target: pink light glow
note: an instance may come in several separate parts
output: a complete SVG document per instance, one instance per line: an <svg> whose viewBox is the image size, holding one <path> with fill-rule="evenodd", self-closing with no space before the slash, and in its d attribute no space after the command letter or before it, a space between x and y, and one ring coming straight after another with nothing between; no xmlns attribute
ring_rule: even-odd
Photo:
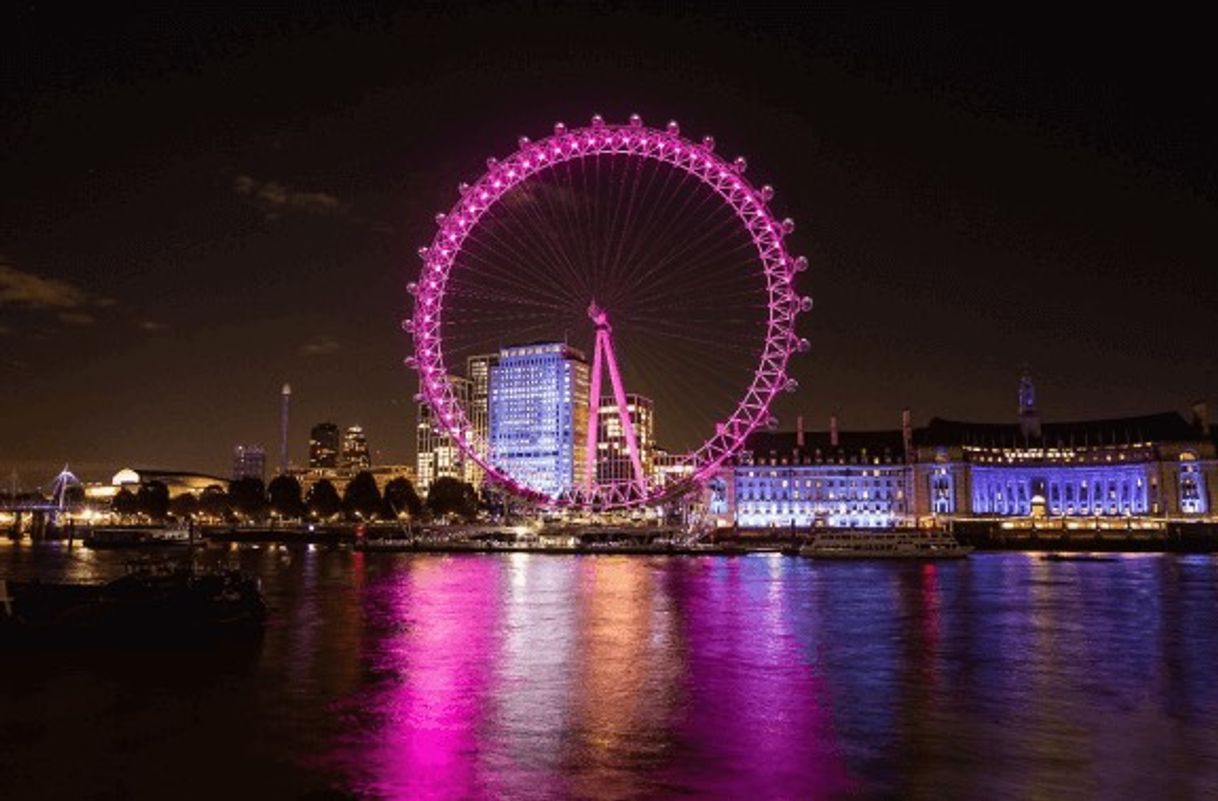
<svg viewBox="0 0 1218 801"><path fill-rule="evenodd" d="M648 129L634 116L627 125L609 125L597 116L590 127L569 131L559 122L554 127L554 135L535 143L527 142L472 185L461 183L458 192L479 198L481 205L460 201L449 214L450 219L441 224L430 252L435 278L413 289L419 309L442 309L445 286L465 237L497 200L541 169L551 168L570 160L622 153L622 148L641 144L636 155L668 164L689 174L717 193L736 214L752 238L763 273L769 277L769 312L765 341L755 376L728 419L716 424L716 433L689 456L695 482L707 480L743 446L746 437L769 420L769 407L776 394L786 388L785 366L801 340L795 335L795 314L811 309L811 298L790 298L791 259L778 232L785 228L764 205L774 191L767 185L758 191L742 176L748 163L740 156L730 163L681 136L677 122L669 122L664 131ZM484 469L490 480L537 501L553 505L596 503L604 507L636 505L657 500L643 481L631 482L624 488L601 488L585 485L583 497L556 500L540 496L494 466L472 437L454 437L467 456ZM451 372L444 363L442 338L437 326L426 326L415 334L417 365L424 394L453 413L440 418L448 433L471 431L464 414L444 376ZM627 414L615 360L610 344L605 354L619 407ZM642 473L632 426L625 425L636 477ZM598 330L595 358L600 355L602 332L607 340L607 331ZM599 404L599 378L591 402ZM528 156L536 151L535 164ZM547 151L553 157L542 161Z"/></svg>

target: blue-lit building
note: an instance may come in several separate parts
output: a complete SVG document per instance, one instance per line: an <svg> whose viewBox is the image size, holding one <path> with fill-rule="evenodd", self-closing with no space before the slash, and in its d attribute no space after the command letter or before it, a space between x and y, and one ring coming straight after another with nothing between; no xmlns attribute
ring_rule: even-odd
<svg viewBox="0 0 1218 801"><path fill-rule="evenodd" d="M856 527L879 528L903 524L913 515L902 431L838 432L833 426L829 432L767 432L754 434L723 488L734 511L735 524L743 528L794 527Z"/></svg>
<svg viewBox="0 0 1218 801"><path fill-rule="evenodd" d="M1203 403L1195 407L1191 423L1176 412L1121 418L1041 424L1031 381L1025 377L1020 385L1018 421L1010 423L974 423L933 418L926 426L913 429L907 412L901 429L873 432L838 432L834 421L827 432L757 433L734 465L712 482L708 508L720 521L744 528L877 527L917 525L957 519L1092 521L1145 520L1202 520L1215 518L1214 494L1218 479L1215 439Z"/></svg>
<svg viewBox="0 0 1218 801"><path fill-rule="evenodd" d="M583 353L563 343L536 343L502 348L495 363L490 366L488 414L490 457L494 464L525 485L554 497L584 482L586 437L589 397L589 368Z"/></svg>

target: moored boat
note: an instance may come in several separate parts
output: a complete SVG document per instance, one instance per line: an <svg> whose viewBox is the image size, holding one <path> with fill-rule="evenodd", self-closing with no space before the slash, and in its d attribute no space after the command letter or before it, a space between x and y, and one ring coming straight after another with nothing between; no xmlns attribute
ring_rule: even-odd
<svg viewBox="0 0 1218 801"><path fill-rule="evenodd" d="M189 565L145 564L130 566L126 575L110 582L87 584L0 580L0 644L88 645L189 643L208 636L260 631L266 611L258 580L232 570L198 570Z"/></svg>
<svg viewBox="0 0 1218 801"><path fill-rule="evenodd" d="M940 530L898 529L881 530L836 530L816 533L810 543L798 549L801 556L824 559L940 559L965 557L973 550L972 546L961 545L950 533Z"/></svg>
<svg viewBox="0 0 1218 801"><path fill-rule="evenodd" d="M90 528L82 541L85 546L95 549L148 547L181 547L204 544L202 537L196 537L190 528L179 526L101 526Z"/></svg>

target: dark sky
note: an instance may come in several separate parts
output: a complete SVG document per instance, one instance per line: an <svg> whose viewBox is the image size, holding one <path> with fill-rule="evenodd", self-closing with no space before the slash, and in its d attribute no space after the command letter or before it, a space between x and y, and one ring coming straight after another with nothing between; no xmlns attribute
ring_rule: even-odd
<svg viewBox="0 0 1218 801"><path fill-rule="evenodd" d="M39 484L65 460L93 479L129 463L227 472L232 445L252 441L275 451L279 386L294 386L293 458L301 461L312 422L363 423L378 462L412 459L414 377L400 365L410 343L398 328L420 245L430 240L433 214L454 202L456 182L475 179L486 156L510 153L519 134L546 135L554 119L583 124L594 111L619 121L635 110L652 124L678 118L687 134L714 133L724 153L748 155L750 179L778 187L775 210L800 222L791 246L812 260L803 288L817 299L802 328L814 348L795 368L802 389L777 410L789 426L797 409L819 425L837 410L845 427L890 427L908 405L919 422L933 416L1010 420L1020 367L1031 366L1048 420L1177 409L1218 392L1214 358L1216 210L1214 66L1208 26L1180 14L1068 17L1018 7L977 17L885 11L727 10L708 5L561 10L548 4L483 7L447 3L405 12L272 15L259 11L186 11L29 3L0 13L0 470Z"/></svg>

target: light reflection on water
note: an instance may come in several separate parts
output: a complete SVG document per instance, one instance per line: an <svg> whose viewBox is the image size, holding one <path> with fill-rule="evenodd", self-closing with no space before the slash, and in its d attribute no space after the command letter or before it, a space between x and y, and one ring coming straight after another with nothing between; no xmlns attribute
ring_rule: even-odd
<svg viewBox="0 0 1218 801"><path fill-rule="evenodd" d="M260 649L244 655L19 655L0 690L1 758L26 770L0 772L0 797L87 797L213 797L217 793L292 798L324 790L372 798L1022 798L1218 798L1218 561L1207 557L1151 556L1104 562L1046 562L1031 554L981 554L963 562L822 564L782 557L686 558L355 554L347 551L262 549L219 554L260 575L275 613ZM118 554L0 545L0 573L86 580L122 571ZM58 770L63 742L91 743L73 752L73 771ZM221 758L226 771L199 773L199 755Z"/></svg>

